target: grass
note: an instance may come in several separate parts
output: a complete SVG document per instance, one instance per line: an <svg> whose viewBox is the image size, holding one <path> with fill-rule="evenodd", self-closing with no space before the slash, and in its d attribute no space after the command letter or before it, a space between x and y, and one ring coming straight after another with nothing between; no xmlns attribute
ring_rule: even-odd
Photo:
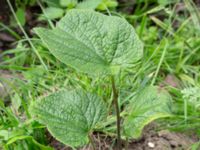
<svg viewBox="0 0 200 150"><path fill-rule="evenodd" d="M164 85L166 90L170 93L173 99L173 104L172 109L174 117L172 118L159 121L163 128L181 132L186 131L194 131L200 138L200 127L199 123L200 119L200 107L195 107L200 105L198 92L192 91L194 94L190 94L192 89L200 89L200 25L200 15L198 9L192 1L185 0L184 3L186 8L177 13L177 8L178 2L176 3L164 6L154 2L150 8L148 1L145 1L146 6L138 2L136 12L132 15L128 15L119 11L119 15L124 16L135 27L138 34L145 44L144 56L141 62L140 67L127 70L125 74L120 75L120 91L126 91L119 94L120 104L123 106L140 88L150 84L157 85ZM50 54L46 48L37 37L29 38L21 25L17 22L20 28L23 32L25 37L20 36L12 29L6 26L1 23L2 30L6 30L19 40L16 48L4 51L0 56L4 60L0 62L0 69L9 71L13 78L7 78L1 77L0 82L6 84L9 89L7 97L2 97L0 103L0 144L5 149L11 150L17 148L22 149L31 148L50 149L46 140L45 127L32 120L28 108L31 102L35 100L39 97L56 90L60 88L65 88L72 89L76 87L81 87L90 91L94 90L101 96L105 98L111 95L110 87L105 86L101 81L110 82L107 78L94 80L85 76L86 75L76 73L73 69L69 68L57 60ZM114 125L115 119L111 115L105 124L105 126L111 125L109 128L100 127L97 129L107 133L109 135L115 135L115 129ZM167 75L175 76L176 80L171 82L174 82L178 85L174 88L171 84L166 82ZM14 15L15 14L11 4L7 0ZM125 99L123 99L124 95L130 95ZM52 22L48 20L49 25L52 26ZM39 3L42 9L44 7Z"/></svg>

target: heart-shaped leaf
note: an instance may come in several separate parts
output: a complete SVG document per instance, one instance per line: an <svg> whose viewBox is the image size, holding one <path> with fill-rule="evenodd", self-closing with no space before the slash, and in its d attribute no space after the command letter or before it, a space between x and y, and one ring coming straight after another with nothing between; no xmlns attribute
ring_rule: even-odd
<svg viewBox="0 0 200 150"><path fill-rule="evenodd" d="M170 112L171 97L164 91L155 86L148 86L150 87L146 87L141 91L130 101L131 103L130 112L126 119L125 117L124 127L125 135L129 137L137 138L141 136L142 130L144 126L156 119L165 117L169 117L171 115Z"/></svg>
<svg viewBox="0 0 200 150"><path fill-rule="evenodd" d="M31 112L39 122L46 125L49 131L54 137L60 141L65 144L73 147L82 146L88 142L88 134L90 134L97 123L101 121L105 117L107 113L106 106L100 98L95 95L83 92L84 91L71 91L63 90L50 95L40 100L36 101L31 104L30 110Z"/></svg>
<svg viewBox="0 0 200 150"><path fill-rule="evenodd" d="M77 69L85 73L94 74L114 74L122 68L129 67L133 66L142 56L143 50L143 45L136 34L132 26L124 19L119 17L113 16L107 16L91 10L79 10L73 9L66 14L58 23L55 29L50 30L43 28L36 28L35 31L47 46L52 54L64 63Z"/></svg>

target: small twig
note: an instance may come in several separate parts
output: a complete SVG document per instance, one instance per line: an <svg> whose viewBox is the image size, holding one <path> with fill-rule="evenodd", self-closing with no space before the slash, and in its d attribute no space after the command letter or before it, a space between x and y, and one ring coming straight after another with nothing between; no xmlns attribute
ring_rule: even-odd
<svg viewBox="0 0 200 150"><path fill-rule="evenodd" d="M91 145L93 150L96 150L96 147L94 139L92 134L89 134L89 138L90 142Z"/></svg>

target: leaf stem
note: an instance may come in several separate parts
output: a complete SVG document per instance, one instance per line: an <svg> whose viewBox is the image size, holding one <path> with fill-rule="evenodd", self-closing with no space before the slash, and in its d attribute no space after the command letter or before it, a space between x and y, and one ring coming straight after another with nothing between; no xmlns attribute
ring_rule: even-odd
<svg viewBox="0 0 200 150"><path fill-rule="evenodd" d="M122 149L121 140L121 134L120 129L121 131L120 124L120 112L118 102L118 92L116 88L115 81L113 76L111 76L112 85L113 97L113 101L115 105L116 112L117 122L117 149L120 150Z"/></svg>
<svg viewBox="0 0 200 150"><path fill-rule="evenodd" d="M96 150L96 148L94 140L92 133L90 134L89 135L89 139L93 150Z"/></svg>

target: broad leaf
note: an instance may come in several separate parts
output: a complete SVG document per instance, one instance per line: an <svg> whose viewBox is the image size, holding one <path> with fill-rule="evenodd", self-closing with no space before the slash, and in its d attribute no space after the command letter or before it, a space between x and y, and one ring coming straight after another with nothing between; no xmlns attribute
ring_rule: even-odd
<svg viewBox="0 0 200 150"><path fill-rule="evenodd" d="M129 116L125 119L124 126L124 131L126 136L136 138L140 137L144 126L156 119L170 116L170 108L171 98L168 94L157 87L153 86L149 86L140 91L137 96L136 96L131 100L131 104Z"/></svg>
<svg viewBox="0 0 200 150"><path fill-rule="evenodd" d="M85 73L94 74L114 74L122 68L129 67L133 66L142 56L143 50L143 45L136 34L132 26L124 19L119 17L113 16L107 16L91 10L79 10L73 9L66 14L58 23L55 29L50 30L43 28L36 28L35 31L46 45L54 56L64 63L77 69Z"/></svg>
<svg viewBox="0 0 200 150"><path fill-rule="evenodd" d="M30 110L31 112L36 118L39 122L46 125L50 133L57 139L63 143L70 146L75 147L85 145L88 141L88 134L92 131L96 124L102 120L107 114L106 107L104 103L101 99L94 95L80 91L71 91L63 90L50 95L45 98L41 100L36 101L31 105Z"/></svg>

